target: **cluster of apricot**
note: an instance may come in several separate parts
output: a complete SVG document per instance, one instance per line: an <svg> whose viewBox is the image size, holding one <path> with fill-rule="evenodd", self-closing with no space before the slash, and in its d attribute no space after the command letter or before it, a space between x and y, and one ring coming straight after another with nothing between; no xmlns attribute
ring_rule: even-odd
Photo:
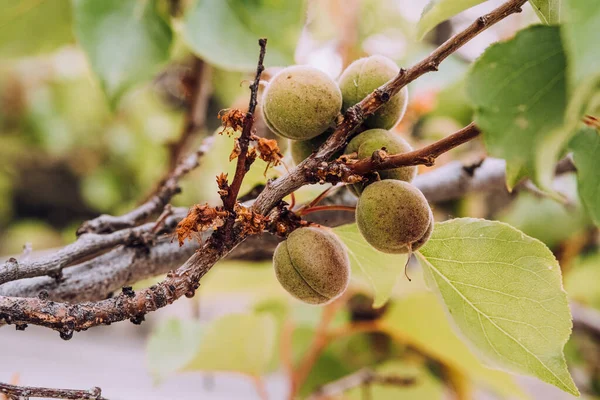
<svg viewBox="0 0 600 400"><path fill-rule="evenodd" d="M396 76L400 68L391 60L380 55L357 60L347 67L336 82L320 70L307 66L286 67L273 77L262 96L261 107L265 123L275 134L291 140L290 148L294 162L299 163L308 157L324 143L331 133L338 115L359 102L376 89ZM429 238L433 229L433 215L425 197L411 182L417 173L415 165L380 171L376 174L376 178L353 184L351 189L359 198L356 209L356 223L365 240L377 250L387 253L409 253L421 247ZM295 230L276 249L273 260L277 278L285 289L296 298L312 304L324 304L340 296L347 288L350 277L350 264L345 246L329 228L310 226ZM408 99L407 88L403 89L363 122L363 126L366 130L354 137L347 145L344 152L360 159L370 157L379 149L393 155L413 150L408 142L390 130L400 121L405 112Z"/></svg>

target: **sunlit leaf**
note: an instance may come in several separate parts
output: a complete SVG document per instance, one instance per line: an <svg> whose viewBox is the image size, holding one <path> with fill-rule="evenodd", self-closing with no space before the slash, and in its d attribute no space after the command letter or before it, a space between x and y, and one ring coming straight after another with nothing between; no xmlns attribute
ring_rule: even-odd
<svg viewBox="0 0 600 400"><path fill-rule="evenodd" d="M507 160L507 180L509 187L513 187L520 179L526 176L536 179L536 163L540 148L544 140L552 136L553 131L563 127L566 102L565 56L563 51L558 26L531 26L521 31L511 40L490 46L475 63L470 71L467 81L467 90L475 109L475 121L482 130L485 144L490 155ZM552 165L556 160L549 160Z"/></svg>
<svg viewBox="0 0 600 400"><path fill-rule="evenodd" d="M175 373L189 363L196 352L200 344L202 329L201 324L197 321L188 321L174 318L163 321L155 328L149 338L146 351L148 367L152 376L156 381L160 381Z"/></svg>
<svg viewBox="0 0 600 400"><path fill-rule="evenodd" d="M536 13L540 19L544 24L556 24L560 22L562 18L562 7L565 0L529 0L529 2Z"/></svg>
<svg viewBox="0 0 600 400"><path fill-rule="evenodd" d="M600 93L600 49L597 44L600 43L600 2L591 0L562 0L562 9L564 16L561 20L560 33L568 67L566 72L568 101L565 113L565 120L561 129L556 130L538 145L537 168L540 184L546 188L550 186L555 162L571 138L577 133L581 118L586 112L594 96Z"/></svg>
<svg viewBox="0 0 600 400"><path fill-rule="evenodd" d="M304 0L271 0L255 1L233 0L197 0L187 13L184 20L183 33L186 41L194 52L211 63L225 69L236 70L255 70L259 51L258 39L264 37L268 39L267 52L264 65L273 66L283 66L293 64L296 44L304 23L306 5Z"/></svg>
<svg viewBox="0 0 600 400"><path fill-rule="evenodd" d="M73 42L71 8L69 0L48 0L44 1L36 0L0 0L0 49L0 56L4 58L13 58L33 55L50 52L61 46Z"/></svg>
<svg viewBox="0 0 600 400"><path fill-rule="evenodd" d="M267 313L259 314L230 314L212 322L206 327L198 349L195 353L193 358L184 369L188 371L198 370L239 372L255 376L259 376L266 372L270 362L274 348L276 323L273 316Z"/></svg>
<svg viewBox="0 0 600 400"><path fill-rule="evenodd" d="M573 151L574 162L577 169L578 185L579 193L583 203L592 219L597 226L600 226L600 131L590 128L586 128L579 132L570 143L570 147Z"/></svg>
<svg viewBox="0 0 600 400"><path fill-rule="evenodd" d="M351 263L353 278L367 281L373 289L374 295L374 302L373 306L377 308L382 306L388 301L397 282L399 277L404 274L404 270L407 260L407 256L403 254L386 254L375 249L366 242L360 233L356 224L350 224L334 228L334 231L347 247Z"/></svg>
<svg viewBox="0 0 600 400"><path fill-rule="evenodd" d="M417 26L417 38L421 39L432 29L440 23L469 8L470 8L487 0L431 0L425 7Z"/></svg>
<svg viewBox="0 0 600 400"><path fill-rule="evenodd" d="M475 346L490 364L515 372L531 375L554 385L567 392L575 395L579 393L568 372L563 353L564 346L570 336L572 324L566 296L562 286L560 267L550 250L542 243L503 223L469 218L460 218L437 224L431 238L421 250L419 257L429 284L438 291L453 319L463 333Z"/></svg>
<svg viewBox="0 0 600 400"><path fill-rule="evenodd" d="M427 292L409 296L393 302L382 320L382 328L399 341L416 348L428 356L467 376L476 382L488 386L500 394L522 398L527 398L508 373L484 367L463 341L453 330L442 306L434 294Z"/></svg>
<svg viewBox="0 0 600 400"><path fill-rule="evenodd" d="M157 71L158 67L168 60L173 35L170 27L156 9L156 0L138 1L106 0L101 1L91 0L73 0L76 37L86 53L92 69L98 77L104 90L113 103L116 103L125 91L135 85L151 78Z"/></svg>

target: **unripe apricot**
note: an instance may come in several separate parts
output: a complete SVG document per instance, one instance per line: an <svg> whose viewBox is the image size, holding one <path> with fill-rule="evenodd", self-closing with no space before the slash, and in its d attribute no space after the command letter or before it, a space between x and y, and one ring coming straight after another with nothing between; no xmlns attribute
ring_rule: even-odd
<svg viewBox="0 0 600 400"><path fill-rule="evenodd" d="M359 159L371 157L374 152L383 148L389 154L399 154L411 151L413 150L409 143L401 137L389 131L382 129L373 129L362 132L352 139L346 147L345 152L347 154L356 152ZM377 171L381 179L393 179L411 182L417 174L417 166L408 166L385 170ZM368 182L361 182L351 186L356 194L360 194L364 188L370 183Z"/></svg>
<svg viewBox="0 0 600 400"><path fill-rule="evenodd" d="M340 296L347 288L350 277L350 264L345 247L333 232L323 228L305 227L296 230L289 235L287 239L279 244L276 249L273 258L274 267L277 278L283 287L293 296L309 304L321 304L326 303Z"/></svg>
<svg viewBox="0 0 600 400"><path fill-rule="evenodd" d="M292 159L296 165L303 161L303 160L307 158L314 152L326 141L330 134L330 132L326 132L314 138L307 140L291 141L290 146Z"/></svg>
<svg viewBox="0 0 600 400"><path fill-rule="evenodd" d="M419 189L407 182L396 180L382 180L374 183L366 187L359 198L356 210L356 221L359 229L366 241L378 250L387 253L406 253L418 242L426 236L432 219L432 214L426 199Z"/></svg>
<svg viewBox="0 0 600 400"><path fill-rule="evenodd" d="M325 73L315 68L308 66L292 66L282 70L273 77L263 95L262 109L265 121L272 130L279 135L293 140L306 140L311 139L323 133L333 123L340 111L342 104L342 98L340 90L336 83Z"/></svg>
<svg viewBox="0 0 600 400"><path fill-rule="evenodd" d="M399 71L399 67L389 58L379 55L376 55L359 59L350 64L343 72L340 77L338 83L342 93L343 101L343 111L358 103L375 90L395 77ZM391 129L399 122L404 115L408 101L408 90L405 86L385 104L378 109L375 113L366 119L364 123L366 127L372 128Z"/></svg>

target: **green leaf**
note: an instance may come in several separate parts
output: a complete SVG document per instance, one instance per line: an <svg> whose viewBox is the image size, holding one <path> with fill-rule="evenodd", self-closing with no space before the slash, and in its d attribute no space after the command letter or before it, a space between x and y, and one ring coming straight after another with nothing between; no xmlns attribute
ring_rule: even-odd
<svg viewBox="0 0 600 400"><path fill-rule="evenodd" d="M585 255L577 258L573 266L569 270L565 277L565 288L568 292L569 298L578 302L595 308L600 309L600 291L598 291L598 282L600 282L600 250L594 253Z"/></svg>
<svg viewBox="0 0 600 400"><path fill-rule="evenodd" d="M583 203L592 219L597 226L600 226L600 131L590 128L585 128L579 132L571 142L570 147L573 151L573 155L574 163L577 169L578 184L579 194Z"/></svg>
<svg viewBox="0 0 600 400"><path fill-rule="evenodd" d="M543 23L549 25L553 24L557 24L561 21L562 11L562 7L565 0L529 0L529 2L536 13L540 19Z"/></svg>
<svg viewBox="0 0 600 400"><path fill-rule="evenodd" d="M519 32L512 40L490 46L474 64L468 76L467 91L475 109L475 121L484 133L483 138L488 151L491 156L507 159L507 184L512 188L521 178L528 176L536 180L536 163L541 143L546 139L552 136L552 132L563 127L566 102L565 56L562 49L559 28L554 26L533 26Z"/></svg>
<svg viewBox="0 0 600 400"><path fill-rule="evenodd" d="M190 362L192 358L199 348L202 328L199 322L182 320L173 318L168 320L163 321L154 329L149 338L146 351L148 367L153 378L159 382L178 371Z"/></svg>
<svg viewBox="0 0 600 400"><path fill-rule="evenodd" d="M595 95L600 94L600 51L598 45L600 41L600 2L591 0L562 0L562 7L565 17L560 29L562 41L568 65L566 78L567 82L568 105L565 112L565 120L564 125L539 144L539 153L537 157L537 168L540 184L546 188L550 187L555 162L571 138L577 133L581 118L585 113Z"/></svg>
<svg viewBox="0 0 600 400"><path fill-rule="evenodd" d="M276 325L272 315L265 313L259 314L229 314L213 322L207 327L199 346L193 358L184 369L188 371L200 370L237 372L255 376L259 376L266 372L270 363L274 346L276 335L275 329Z"/></svg>
<svg viewBox="0 0 600 400"><path fill-rule="evenodd" d="M400 254L386 254L375 249L366 242L359 231L356 224L350 224L334 228L334 231L347 247L351 264L353 278L367 281L372 288L374 293L374 302L373 307L378 308L383 306L388 301L397 282L399 277L404 274L404 270L407 260L407 256Z"/></svg>
<svg viewBox="0 0 600 400"><path fill-rule="evenodd" d="M568 205L559 202L549 197L544 197L524 191L519 192L517 197L496 219L509 224L528 235L544 242L549 248L553 249L562 242L571 238L576 235L584 232L590 226L590 221L585 212L577 194L577 179L575 174L561 174L554 179L552 189L568 201Z"/></svg>
<svg viewBox="0 0 600 400"><path fill-rule="evenodd" d="M560 267L550 250L542 243L503 223L470 218L460 218L437 224L431 238L420 251L419 258L430 286L437 289L453 319L463 333L491 364L515 372L531 375L554 385L567 392L575 395L579 393L570 376L564 359L563 348L571 333L572 325L566 294L562 287Z"/></svg>
<svg viewBox="0 0 600 400"><path fill-rule="evenodd" d="M157 12L156 0L134 1L110 0L73 0L76 37L87 56L92 69L98 77L104 90L114 105L126 90L139 83L148 80L169 57L173 34L170 27Z"/></svg>
<svg viewBox="0 0 600 400"><path fill-rule="evenodd" d="M304 23L306 5L304 0L197 0L187 13L183 22L183 34L186 41L193 51L199 56L213 64L227 70L255 70L259 52L258 39L264 37L268 39L267 51L264 65L279 65L283 66L293 64L295 48Z"/></svg>
<svg viewBox="0 0 600 400"><path fill-rule="evenodd" d="M419 400L426 399L431 400L444 398L444 385L438 380L424 367L411 362L393 360L385 363L375 369L375 372L382 377L391 377L414 378L414 384L405 386L374 384L370 385L370 398L380 400ZM355 387L344 394L344 399L355 400L364 400L363 388L359 387Z"/></svg>
<svg viewBox="0 0 600 400"><path fill-rule="evenodd" d="M63 45L73 41L70 0L62 0L42 1L38 0L0 0L0 51L0 58L16 58L50 52Z"/></svg>
<svg viewBox="0 0 600 400"><path fill-rule="evenodd" d="M441 304L433 293L429 292L416 294L394 301L386 312L381 322L383 329L394 338L400 342L413 347L427 356L468 377L477 383L483 384L491 388L498 393L510 398L527 398L511 376L504 372L483 366L465 343L453 330Z"/></svg>
<svg viewBox="0 0 600 400"><path fill-rule="evenodd" d="M467 9L484 2L485 0L431 0L425 7L417 26L417 39L420 40L432 29L439 24L444 21Z"/></svg>

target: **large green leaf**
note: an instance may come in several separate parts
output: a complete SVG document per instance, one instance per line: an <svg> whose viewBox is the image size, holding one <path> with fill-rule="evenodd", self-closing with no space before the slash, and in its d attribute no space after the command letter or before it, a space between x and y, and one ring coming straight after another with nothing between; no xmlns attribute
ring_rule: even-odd
<svg viewBox="0 0 600 400"><path fill-rule="evenodd" d="M542 22L549 25L552 24L558 24L562 19L562 6L565 0L529 0L529 2L536 13Z"/></svg>
<svg viewBox="0 0 600 400"><path fill-rule="evenodd" d="M520 32L511 40L493 45L476 61L469 73L467 84L467 90L475 108L475 121L483 131L485 144L490 155L507 160L507 181L510 188L525 176L536 178L536 158L540 154L539 147L553 132L563 126L566 102L565 56L562 49L559 27L554 26L532 26Z"/></svg>
<svg viewBox="0 0 600 400"><path fill-rule="evenodd" d="M600 41L600 2L593 0L562 0L562 8L564 16L560 29L563 46L568 65L566 78L567 82L568 105L566 109L564 126L555 131L540 144L537 165L540 184L547 189L551 185L554 163L572 137L577 133L581 118L585 113L594 96L600 93L600 49L598 45Z"/></svg>
<svg viewBox="0 0 600 400"><path fill-rule="evenodd" d="M504 396L514 398L527 398L509 374L483 366L465 343L453 330L441 304L432 292L423 292L402 298L393 302L381 321L383 330L399 341L415 348L424 354L442 363L452 369L472 379L475 383L484 384Z"/></svg>
<svg viewBox="0 0 600 400"><path fill-rule="evenodd" d="M258 57L258 39L264 37L268 39L267 51L265 61L265 65L286 65L293 64L296 44L304 23L306 5L304 0L197 0L185 16L183 27L183 33L186 41L193 51L211 63L225 69L234 70L255 70Z"/></svg>
<svg viewBox="0 0 600 400"><path fill-rule="evenodd" d="M432 29L437 25L442 22L465 10L483 2L488 0L431 0L425 7L417 26L417 38L420 40Z"/></svg>
<svg viewBox="0 0 600 400"><path fill-rule="evenodd" d="M170 375L175 373L189 363L199 348L202 329L201 324L197 321L188 321L173 318L161 322L153 331L149 338L146 351L148 367L153 378L157 381L162 381Z"/></svg>
<svg viewBox="0 0 600 400"><path fill-rule="evenodd" d="M374 293L374 302L373 306L376 308L383 306L388 301L397 282L399 277L404 274L404 270L407 260L407 255L391 254L386 254L375 249L366 242L360 233L356 224L350 224L334 228L334 231L347 247L351 263L353 278L367 281L372 288Z"/></svg>
<svg viewBox="0 0 600 400"><path fill-rule="evenodd" d="M4 58L23 57L52 51L60 46L72 41L71 9L69 0L0 0L0 51L0 56Z"/></svg>
<svg viewBox="0 0 600 400"><path fill-rule="evenodd" d="M125 91L134 85L149 79L169 57L172 38L172 32L170 27L157 12L155 0L140 1L106 0L73 0L76 37L86 53L92 69L98 77L105 92L115 104Z"/></svg>
<svg viewBox="0 0 600 400"><path fill-rule="evenodd" d="M275 320L270 313L262 313L258 314L230 314L212 322L206 329L201 339L199 347L191 361L185 367L186 371L200 370L237 372L255 376L259 376L266 372L270 363L275 342Z"/></svg>
<svg viewBox="0 0 600 400"><path fill-rule="evenodd" d="M574 162L577 168L578 188L581 199L589 214L596 225L600 227L600 131L591 128L587 128L580 131L570 143L570 147L573 151Z"/></svg>
<svg viewBox="0 0 600 400"><path fill-rule="evenodd" d="M512 371L531 375L552 384L569 393L579 395L568 371L563 354L564 346L570 336L572 324L566 296L562 286L560 267L550 250L542 243L503 223L470 218L460 218L437 224L431 238L420 251L419 259L425 271L426 278L432 287L438 290L453 319L464 334L491 364Z"/></svg>

